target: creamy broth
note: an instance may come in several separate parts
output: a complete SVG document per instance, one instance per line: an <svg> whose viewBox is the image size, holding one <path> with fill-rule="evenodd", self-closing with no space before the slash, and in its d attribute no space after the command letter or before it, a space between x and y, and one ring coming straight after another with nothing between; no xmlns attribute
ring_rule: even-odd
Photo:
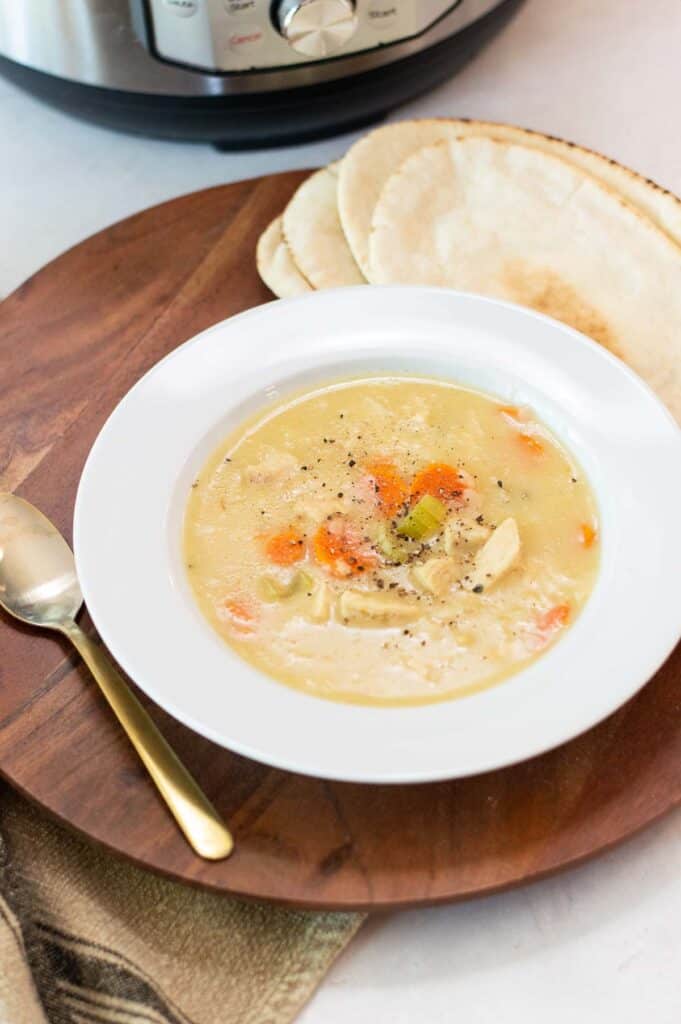
<svg viewBox="0 0 681 1024"><path fill-rule="evenodd" d="M599 543L595 501L581 470L529 409L510 407L492 397L445 382L401 376L347 381L311 391L265 413L227 438L209 459L192 488L186 511L184 549L189 581L202 612L218 633L250 663L278 680L310 694L341 701L381 704L418 704L457 696L500 682L540 656L576 618L592 590L597 572Z"/></svg>

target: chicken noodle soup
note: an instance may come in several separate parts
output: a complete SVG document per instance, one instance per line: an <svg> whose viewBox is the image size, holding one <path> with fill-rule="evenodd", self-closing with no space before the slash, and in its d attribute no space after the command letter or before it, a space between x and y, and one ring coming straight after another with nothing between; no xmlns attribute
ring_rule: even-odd
<svg viewBox="0 0 681 1024"><path fill-rule="evenodd" d="M187 573L201 610L220 635L250 663L279 680L311 694L336 700L377 704L417 704L453 697L499 682L535 659L574 621L593 587L598 565L599 536L594 499L580 469L529 409L508 406L489 396L445 382L401 377L353 380L317 389L281 404L231 435L210 458L191 490L184 528Z"/></svg>

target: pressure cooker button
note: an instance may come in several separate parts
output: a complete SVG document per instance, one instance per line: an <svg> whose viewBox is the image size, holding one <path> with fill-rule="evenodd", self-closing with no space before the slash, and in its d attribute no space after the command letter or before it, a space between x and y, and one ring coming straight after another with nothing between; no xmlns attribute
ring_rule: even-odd
<svg viewBox="0 0 681 1024"><path fill-rule="evenodd" d="M262 43L263 39L263 30L257 25L246 24L231 33L228 39L229 48L235 53L241 54L245 57L253 51L258 49Z"/></svg>
<svg viewBox="0 0 681 1024"><path fill-rule="evenodd" d="M184 18L193 16L197 12L199 5L199 0L164 0L166 6L176 16Z"/></svg>
<svg viewBox="0 0 681 1024"><path fill-rule="evenodd" d="M255 11L256 5L255 0L224 0L224 8L227 14L234 16L241 16L251 14Z"/></svg>
<svg viewBox="0 0 681 1024"><path fill-rule="evenodd" d="M358 19L354 0L280 0L273 8L275 25L280 33L289 43L294 50L313 59L321 59L341 49L356 31Z"/></svg>
<svg viewBox="0 0 681 1024"><path fill-rule="evenodd" d="M367 20L372 29L379 31L386 28L393 26L398 17L397 4L386 3L385 0L373 0L368 4L367 15Z"/></svg>

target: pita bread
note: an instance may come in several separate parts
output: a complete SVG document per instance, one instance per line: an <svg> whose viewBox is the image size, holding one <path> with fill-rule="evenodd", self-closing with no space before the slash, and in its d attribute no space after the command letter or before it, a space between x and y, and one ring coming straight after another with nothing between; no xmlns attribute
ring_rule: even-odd
<svg viewBox="0 0 681 1024"><path fill-rule="evenodd" d="M384 185L396 169L415 152L434 143L457 137L459 122L440 120L412 120L383 126L371 132L352 146L344 158L340 167L338 187L338 207L343 230L355 259L365 276L369 278L369 236L373 211Z"/></svg>
<svg viewBox="0 0 681 1024"><path fill-rule="evenodd" d="M458 123L461 127L461 136L480 135L537 149L560 158L589 173L601 183L614 191L645 214L681 247L681 200L670 192L650 180L609 158L593 151L558 138L510 125L471 121Z"/></svg>
<svg viewBox="0 0 681 1024"><path fill-rule="evenodd" d="M522 146L473 137L429 146L413 154L389 179L374 210L370 244L370 281L377 284L400 283L436 285L495 296L529 306L565 322L607 346L632 366L681 419L681 248L647 218L585 172L556 157Z"/></svg>
<svg viewBox="0 0 681 1024"><path fill-rule="evenodd" d="M312 290L311 286L296 266L282 234L282 217L276 217L258 239L256 251L256 264L261 279L274 294L281 298L292 297Z"/></svg>
<svg viewBox="0 0 681 1024"><path fill-rule="evenodd" d="M337 204L338 164L333 164L314 173L302 183L285 209L283 216L283 233L296 264L314 288L319 289L367 283L349 248L340 221Z"/></svg>
<svg viewBox="0 0 681 1024"><path fill-rule="evenodd" d="M442 120L399 121L377 129L356 143L348 152L341 165L339 178L338 203L343 228L356 261L367 276L369 272L368 253L370 227L373 211L385 183L399 165L424 146L458 137L481 136L512 142L559 157L586 171L606 186L614 190L646 214L677 243L681 246L681 200L634 172L599 154L553 137L509 125L478 121Z"/></svg>

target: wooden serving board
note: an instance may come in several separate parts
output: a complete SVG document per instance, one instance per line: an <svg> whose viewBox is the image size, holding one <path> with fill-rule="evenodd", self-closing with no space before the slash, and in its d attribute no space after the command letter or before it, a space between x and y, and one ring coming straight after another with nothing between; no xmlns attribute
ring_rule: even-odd
<svg viewBox="0 0 681 1024"><path fill-rule="evenodd" d="M330 783L273 770L230 753L197 736L153 706L152 715L236 832L236 853L226 862L206 863L191 854L96 687L65 642L1 618L0 623L0 771L8 781L61 820L119 854L175 878L235 894L312 907L373 908L422 904L486 893L542 876L610 847L681 801L681 648L636 698L598 727L564 747L513 768L448 783L396 787ZM290 173L198 192L143 212L98 234L54 261L0 305L0 488L14 489L41 507L70 538L74 497L83 462L105 417L139 376L170 350L214 322L272 298L255 274L254 249L258 234L282 207L304 174Z"/></svg>

